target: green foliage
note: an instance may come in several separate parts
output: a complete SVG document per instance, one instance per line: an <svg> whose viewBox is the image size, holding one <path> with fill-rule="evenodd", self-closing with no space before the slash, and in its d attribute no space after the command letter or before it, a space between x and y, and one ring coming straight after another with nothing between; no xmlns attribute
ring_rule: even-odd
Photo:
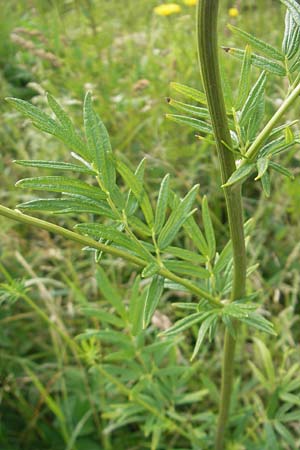
<svg viewBox="0 0 300 450"><path fill-rule="evenodd" d="M166 115L174 123L161 125L162 107L155 99L165 96L168 79L183 72L188 84L199 87L189 68L194 68L194 48L182 53L182 38L189 33L189 7L178 21L175 15L167 22L154 17L155 37L150 26L153 3L128 1L125 8L118 4L118 12L132 33L121 43L122 30L117 16L112 23L105 15L117 5L109 1L99 14L97 3L56 2L55 10L39 1L36 8L49 10L51 25L47 40L59 35L73 44L63 48L56 39L55 48L64 65L52 71L40 60L33 69L34 77L72 110L72 118L49 93L47 107L39 94L32 104L16 99L8 99L37 128L57 138L63 146L20 123L19 116L9 110L3 130L3 155L13 148L12 158L28 176L16 185L23 189L17 208L25 213L56 214L51 219L115 250L138 257L142 264L137 268L88 246L82 254L47 233L39 235L33 252L26 227L13 230L3 221L3 247L0 252L12 275L0 264L3 281L0 287L3 385L2 398L6 412L0 434L1 447L17 450L30 448L71 450L124 448L179 449L212 449L217 411L221 345L219 337L225 326L240 347L245 341L247 350L238 352L239 366L231 404L230 432L228 450L295 449L299 447L299 368L297 308L298 285L297 220L297 194L288 206L288 214L282 213L291 191L297 192L297 185L290 182L297 174L295 150L299 143L298 125L287 112L260 142L255 155L247 154L276 110L276 103L297 86L299 65L299 2L281 1L288 8L281 50L234 26L249 19L249 30L266 9L266 2L249 2L241 7L241 19L231 19L232 47L223 55L225 67L223 78L232 145L228 150L237 157L237 170L225 185L227 189L243 183L251 177L260 182L266 196L270 196L271 180L273 195L267 207L252 184L245 186L246 218L258 206L254 227L244 223L249 259L247 297L233 302L228 301L233 279L232 245L224 228L224 203L220 196L220 182L216 172L213 132L204 92L175 82L170 89L185 100L168 99L169 105L179 113ZM93 78L93 92L99 101L93 106L91 93L86 95L84 105L84 133L79 131L80 109L76 104L82 95L82 85ZM273 25L280 10L273 10L272 30L259 26L260 33L275 42L280 26ZM134 33L147 25L147 47L135 41ZM24 50L15 55L24 67L32 65L32 57ZM23 270L15 259L15 248L27 253ZM149 87L138 91L134 86L138 78L150 79ZM4 159L0 166L3 182L11 175ZM79 39L61 31L76 28ZM168 27L179 27L170 42ZM256 271L255 261L259 260L264 280ZM40 198L32 198L27 189L39 191ZM137 162L150 148L152 157ZM172 152L177 165L166 163ZM241 62L241 74L236 74L237 60ZM40 23L41 30L49 19L48 14ZM195 129L202 141L193 141ZM30 29L37 20L32 12ZM73 153L66 155L64 145ZM142 27L140 16L147 18ZM134 69L124 73L128 65ZM197 184L200 175L201 190Z"/></svg>

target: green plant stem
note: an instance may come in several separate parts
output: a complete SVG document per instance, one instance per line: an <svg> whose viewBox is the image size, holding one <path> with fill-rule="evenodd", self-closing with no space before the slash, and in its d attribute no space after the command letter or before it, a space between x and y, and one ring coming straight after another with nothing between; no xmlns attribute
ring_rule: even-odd
<svg viewBox="0 0 300 450"><path fill-rule="evenodd" d="M257 155L261 147L269 136L271 132L288 109L295 101L299 97L300 93L300 82L292 91L289 95L283 102L280 107L276 112L258 135L247 151L245 155L246 159L254 159Z"/></svg>
<svg viewBox="0 0 300 450"><path fill-rule="evenodd" d="M148 262L127 252L117 248L101 243L90 238L51 223L22 213L16 210L13 210L0 205L0 215L24 224L30 225L64 237L69 240L76 242L82 245L97 249L128 261L140 267L147 267ZM161 268L158 273L165 278L182 286L192 293L201 298L205 298L213 305L221 307L221 302L208 292L202 289L191 282L176 275L164 268Z"/></svg>
<svg viewBox="0 0 300 450"><path fill-rule="evenodd" d="M222 183L225 183L236 168L233 154L227 149L232 147L220 76L218 52L217 31L217 24L219 0L199 0L197 10L197 32L199 61L203 84L206 95L215 137L220 167ZM243 297L245 293L246 273L246 257L243 224L243 213L241 191L240 185L224 189L229 226L233 249L233 261L234 269L231 299L234 300ZM225 430L228 418L232 388L235 347L235 341L226 329L224 346L220 403L219 417L216 434L215 450L223 450L225 443Z"/></svg>

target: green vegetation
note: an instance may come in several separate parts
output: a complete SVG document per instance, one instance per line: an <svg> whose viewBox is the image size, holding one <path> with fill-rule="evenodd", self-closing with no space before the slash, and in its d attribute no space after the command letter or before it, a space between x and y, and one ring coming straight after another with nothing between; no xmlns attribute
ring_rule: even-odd
<svg viewBox="0 0 300 450"><path fill-rule="evenodd" d="M168 8L153 11L157 1L88 1L18 2L9 8L1 32L1 95L9 101L2 104L2 171L0 292L1 310L1 407L0 444L6 450L30 449L87 450L102 449L228 450L297 449L300 445L299 289L298 158L299 130L298 126L300 7L296 0L232 3L221 2L218 22L219 36L225 51L216 51L218 1L203 0L198 6L198 28L194 35L195 2L182 2L168 15ZM197 41L203 85L196 64ZM218 73L218 58L221 62L221 78ZM260 36L254 31L264 24Z"/></svg>

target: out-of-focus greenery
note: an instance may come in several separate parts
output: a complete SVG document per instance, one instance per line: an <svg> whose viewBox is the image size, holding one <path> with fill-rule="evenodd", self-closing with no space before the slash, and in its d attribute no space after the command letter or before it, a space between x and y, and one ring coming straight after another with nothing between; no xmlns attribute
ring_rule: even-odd
<svg viewBox="0 0 300 450"><path fill-rule="evenodd" d="M221 337L214 345L206 343L195 362L189 363L189 357L198 332L196 328L171 348L158 355L149 347L159 331L178 316L167 296L152 328L134 344L135 353L118 363L122 374L114 372L111 379L95 369L95 362L103 357L108 371L113 362L107 355L118 350L118 345L92 339L72 347L68 341L88 328L98 328L136 340L116 319L86 317L80 308L91 304L111 308L90 256L73 245L43 232L25 228L0 218L1 258L0 362L1 398L0 448L6 450L48 449L83 450L175 449L200 448L176 431L171 432L162 419L144 410L134 397L148 390L156 399L161 393L162 414L186 430L192 425L203 449L209 449L217 411L220 370ZM160 3L155 0L12 1L1 4L0 27L0 75L1 203L12 207L28 199L28 194L12 189L15 179L33 174L32 169L11 167L13 159L41 159L54 154L59 158L65 150L54 139L35 130L3 101L4 96L15 96L45 107L44 92L49 91L61 102L80 126L83 96L87 89L92 91L96 108L109 130L115 151L132 166L144 156L148 159L147 180L150 192L156 192L159 181L167 171L173 175L173 187L184 193L193 183L200 182L200 195L209 194L219 248L227 241L226 221L215 150L195 139L194 132L165 121L164 116L168 109L165 99L170 93L169 81L176 81L196 87L200 86L194 32L195 7L178 0L182 12L166 17L155 15L152 9ZM277 338L257 334L254 344L245 330L237 353L239 377L235 387L236 394L243 378L243 390L233 398L232 441L228 450L296 449L300 446L299 425L299 330L300 232L298 207L300 196L298 177L299 156L296 151L287 157L297 180L293 182L285 178L272 177L272 198L267 202L258 189L246 186L244 190L246 217L254 215L255 224L248 250L250 264L259 261L260 267L251 277L252 290L260 291L261 302L270 313L278 334ZM280 46L284 22L284 9L277 0L245 1L239 2L222 2L221 36L225 46L237 43L226 27L228 22L238 25L275 45ZM121 261L105 257L102 263L107 275L127 303L135 273ZM234 90L238 82L240 63L225 53L222 57L229 82ZM267 111L271 115L280 100L283 86L271 77L268 88L270 93ZM275 419L278 413L292 415L283 424ZM72 219L59 217L56 221L72 228ZM234 18L227 13L234 5L240 13ZM295 119L299 106L289 114ZM141 375L139 380L133 377L134 370ZM113 381L120 376L122 387ZM161 389L151 393L157 385Z"/></svg>

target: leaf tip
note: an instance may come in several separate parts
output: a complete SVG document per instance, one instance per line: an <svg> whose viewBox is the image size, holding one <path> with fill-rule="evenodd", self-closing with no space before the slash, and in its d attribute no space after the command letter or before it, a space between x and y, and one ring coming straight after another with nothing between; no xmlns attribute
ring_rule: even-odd
<svg viewBox="0 0 300 450"><path fill-rule="evenodd" d="M226 47L222 46L221 48L227 53L229 53L231 49L230 47Z"/></svg>
<svg viewBox="0 0 300 450"><path fill-rule="evenodd" d="M19 180L15 183L15 187L22 187L22 185L24 180Z"/></svg>

